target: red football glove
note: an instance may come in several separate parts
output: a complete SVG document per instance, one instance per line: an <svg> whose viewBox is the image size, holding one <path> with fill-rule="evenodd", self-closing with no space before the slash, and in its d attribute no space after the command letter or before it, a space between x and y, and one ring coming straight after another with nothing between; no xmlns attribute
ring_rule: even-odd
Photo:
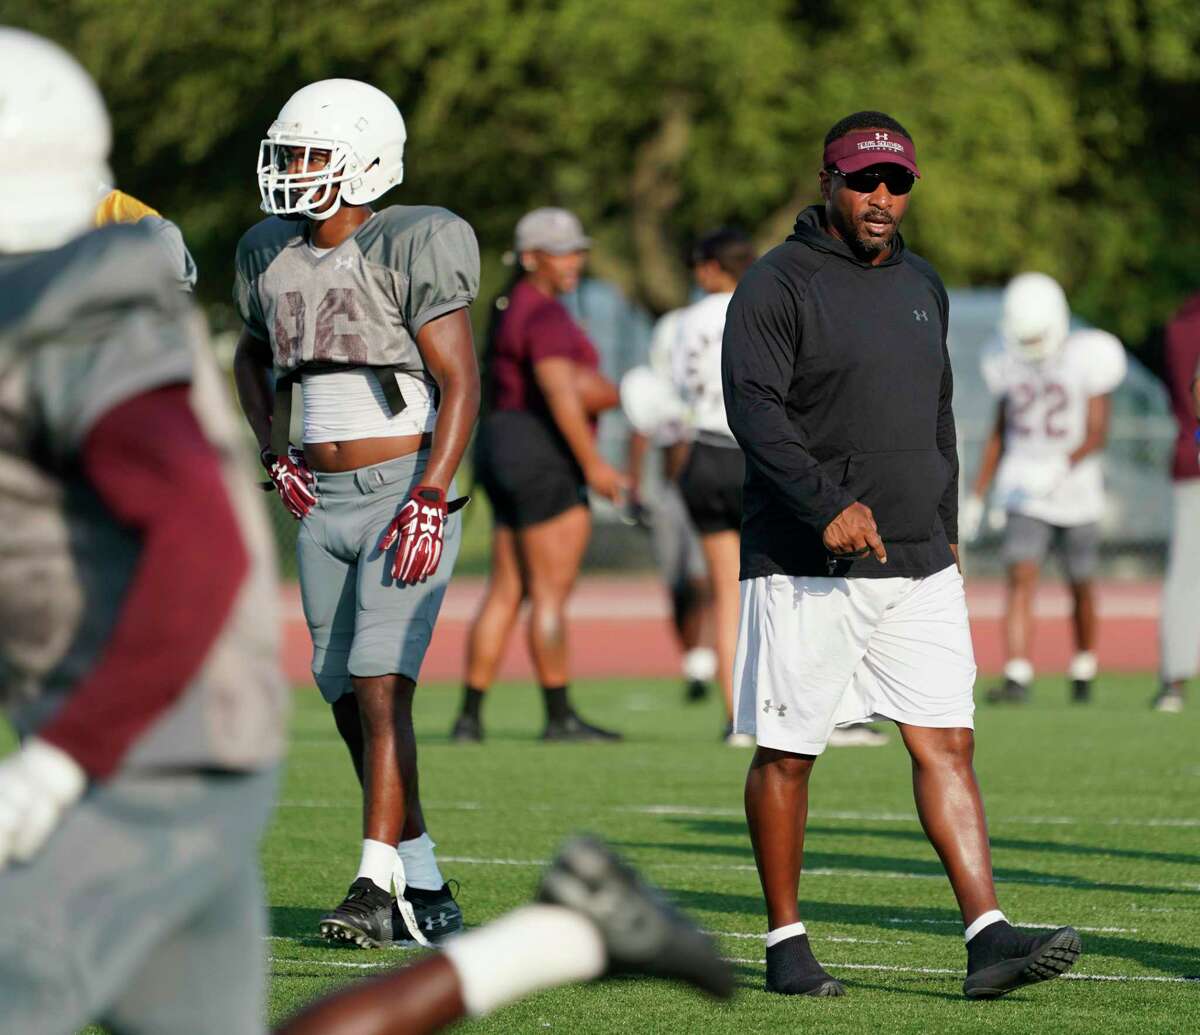
<svg viewBox="0 0 1200 1035"><path fill-rule="evenodd" d="M287 455L282 457L275 455L267 447L260 452L260 459L285 507L297 519L303 519L317 501L315 476L307 466L302 451L290 446Z"/></svg>
<svg viewBox="0 0 1200 1035"><path fill-rule="evenodd" d="M417 485L411 490L409 498L384 531L378 546L383 552L396 545L391 575L395 581L408 584L424 581L436 572L443 551L445 522L448 514L456 511L466 504L468 497L463 497L447 503L443 490L433 486Z"/></svg>

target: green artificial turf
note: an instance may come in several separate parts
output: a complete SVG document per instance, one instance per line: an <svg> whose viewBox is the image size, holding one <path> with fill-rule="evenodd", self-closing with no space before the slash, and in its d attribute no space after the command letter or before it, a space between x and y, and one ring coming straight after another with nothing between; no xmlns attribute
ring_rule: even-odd
<svg viewBox="0 0 1200 1035"><path fill-rule="evenodd" d="M977 765L988 809L1001 904L1013 922L1077 925L1085 947L1076 975L1105 975L1111 980L1059 980L988 1003L969 1003L960 994L965 955L953 896L913 814L908 763L897 736L884 748L833 749L820 760L813 779L802 908L817 955L849 988L844 1000L790 1000L763 993L763 912L740 803L748 752L718 744L719 710L714 702L686 707L673 683L633 680L581 683L575 693L584 716L626 731L623 745L541 745L538 694L528 686L498 686L485 706L486 744L453 746L446 736L459 696L451 687L423 687L418 697L421 785L426 814L446 875L462 882L460 901L469 927L483 923L529 899L542 863L569 832L592 831L604 837L718 937L723 954L737 960L738 998L722 1006L664 982L630 979L544 992L472 1026L479 1032L889 1032L1099 1032L1130 1024L1141 1033L1200 1031L1200 981L1144 980L1200 975L1200 707L1176 717L1149 712L1152 678L1105 676L1090 707L1069 707L1061 680L1039 682L1031 705L1017 710L979 707ZM287 772L278 812L262 848L271 910L271 1018L275 1022L324 991L420 953L326 948L314 935L319 915L339 901L356 868L360 833L358 789L327 709L311 689L297 692Z"/></svg>

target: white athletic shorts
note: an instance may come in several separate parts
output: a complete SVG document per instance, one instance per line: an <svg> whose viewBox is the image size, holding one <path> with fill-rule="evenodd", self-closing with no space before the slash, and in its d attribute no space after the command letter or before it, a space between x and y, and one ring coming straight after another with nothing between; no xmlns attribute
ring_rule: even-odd
<svg viewBox="0 0 1200 1035"><path fill-rule="evenodd" d="M975 666L963 581L954 565L928 577L872 579L770 575L741 582L741 610L734 674L735 731L755 735L760 746L813 756L822 753L835 726L886 719L921 727L973 728Z"/></svg>

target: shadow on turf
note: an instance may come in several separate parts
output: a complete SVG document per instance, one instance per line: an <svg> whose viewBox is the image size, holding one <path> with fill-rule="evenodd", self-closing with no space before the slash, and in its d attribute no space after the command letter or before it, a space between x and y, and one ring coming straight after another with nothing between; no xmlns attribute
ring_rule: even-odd
<svg viewBox="0 0 1200 1035"><path fill-rule="evenodd" d="M804 899L802 911L806 922L857 925L870 928L874 931L907 929L935 936L951 937L961 945L960 917L957 911L937 908L916 908L897 905L823 902ZM1197 973L1197 955L1193 947L1093 932L1082 932L1084 954L1127 959L1147 967L1160 969L1170 976L1185 976ZM670 888L668 892L673 903L686 910L741 914L762 915L762 901L757 895ZM1043 918L1047 921L1072 922L1068 906L1063 906L1063 915ZM818 930L813 935L814 944L820 945L820 934ZM929 920L946 921L942 924L926 924ZM883 924L884 919L897 922Z"/></svg>

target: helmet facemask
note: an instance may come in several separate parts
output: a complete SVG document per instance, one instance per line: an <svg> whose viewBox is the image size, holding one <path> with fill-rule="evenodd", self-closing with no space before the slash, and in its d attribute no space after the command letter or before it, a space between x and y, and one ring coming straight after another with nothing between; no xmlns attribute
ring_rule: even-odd
<svg viewBox="0 0 1200 1035"><path fill-rule="evenodd" d="M268 138L261 141L257 172L263 211L284 217L324 220L333 216L341 207L342 199L339 184L362 176L361 164L349 145L340 141L289 136L272 131ZM329 151L329 162L321 168L310 170L312 154L318 151ZM293 152L303 149L301 171L293 173L287 170L293 165Z"/></svg>

